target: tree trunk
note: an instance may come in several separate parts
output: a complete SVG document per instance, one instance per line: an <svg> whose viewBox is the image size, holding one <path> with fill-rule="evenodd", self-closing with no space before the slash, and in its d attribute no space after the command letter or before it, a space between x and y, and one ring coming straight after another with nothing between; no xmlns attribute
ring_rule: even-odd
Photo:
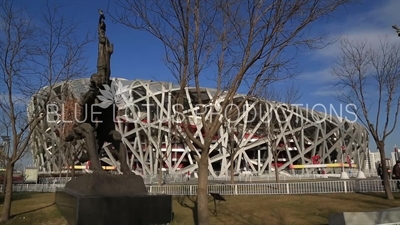
<svg viewBox="0 0 400 225"><path fill-rule="evenodd" d="M232 152L230 155L230 164L231 162L230 169L230 183L233 184L234 184L235 180L234 182L234 161L233 163L234 158L234 154Z"/></svg>
<svg viewBox="0 0 400 225"><path fill-rule="evenodd" d="M393 194L390 187L389 179L386 162L386 158L384 149L385 145L383 141L380 141L378 145L378 149L380 153L381 159L382 168L383 180L384 189L386 196L387 199L393 200L394 198ZM391 169L390 167L389 169Z"/></svg>
<svg viewBox="0 0 400 225"><path fill-rule="evenodd" d="M7 176L5 173L3 176L2 194L4 195L6 191Z"/></svg>
<svg viewBox="0 0 400 225"><path fill-rule="evenodd" d="M65 143L64 145L65 145L64 153L65 155L65 159L64 161L66 165L67 169L66 174L66 180L69 177L71 168L69 168L74 166L70 164L71 152L71 148L72 148L70 143L68 143L68 148Z"/></svg>
<svg viewBox="0 0 400 225"><path fill-rule="evenodd" d="M197 211L198 225L209 225L208 206L208 154L203 154L209 152L203 150L203 152L201 156L201 158L198 163L198 170L199 174L198 181L197 205Z"/></svg>
<svg viewBox="0 0 400 225"><path fill-rule="evenodd" d="M72 165L71 172L71 178L72 180L75 176L75 163L74 156L71 158L73 158L71 162L72 162L71 165Z"/></svg>
<svg viewBox="0 0 400 225"><path fill-rule="evenodd" d="M229 135L230 135L229 147L230 153L230 164L231 162L230 169L230 183L233 184L234 184L234 161L233 163L235 152L236 154L236 149L234 147L234 136L231 132Z"/></svg>
<svg viewBox="0 0 400 225"><path fill-rule="evenodd" d="M159 171L158 182L160 186L163 184L163 176L162 167L163 163L161 159L159 159L159 166L160 164L159 169Z"/></svg>
<svg viewBox="0 0 400 225"><path fill-rule="evenodd" d="M1 222L4 222L9 220L11 211L12 195L13 181L12 183L13 177L13 173L14 165L15 164L7 162L6 172L6 176L8 181L12 181L6 183L6 192L4 197L3 208L1 218Z"/></svg>
<svg viewBox="0 0 400 225"><path fill-rule="evenodd" d="M71 164L67 163L67 169L66 178L68 178L70 174L69 175L70 171L70 165Z"/></svg>
<svg viewBox="0 0 400 225"><path fill-rule="evenodd" d="M279 183L279 173L277 163L277 159L278 155L275 151L274 153L274 166L276 181L276 183Z"/></svg>

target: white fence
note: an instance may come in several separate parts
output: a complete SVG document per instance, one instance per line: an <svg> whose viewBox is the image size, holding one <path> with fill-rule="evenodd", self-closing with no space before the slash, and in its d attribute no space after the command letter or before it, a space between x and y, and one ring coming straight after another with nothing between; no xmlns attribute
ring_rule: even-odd
<svg viewBox="0 0 400 225"><path fill-rule="evenodd" d="M331 181L309 182L272 183L259 183L237 184L214 184L208 186L208 192L214 192L223 195L253 195L276 194L307 194L330 193L366 192L383 192L384 190L380 180L347 180L345 181ZM156 194L185 195L197 195L197 185L165 185L163 186L148 186L147 188L149 193ZM397 192L399 191L396 186L396 181L390 181L392 191Z"/></svg>
<svg viewBox="0 0 400 225"><path fill-rule="evenodd" d="M380 180L340 180L336 181L299 182L281 183L256 183L234 184L216 184L208 185L208 192L218 193L222 195L254 195L277 194L308 194L331 193L367 192L383 192L384 190ZM153 194L186 195L197 195L197 185L177 185L164 185L160 186L152 185L147 186L148 193ZM55 192L57 188L63 188L65 184L15 184L13 188L14 192ZM396 181L390 181L391 189L394 192L399 192L396 186ZM0 191L3 189L0 185Z"/></svg>
<svg viewBox="0 0 400 225"><path fill-rule="evenodd" d="M340 173L336 174L294 174L289 176L285 175L279 175L280 182L300 180L319 180L328 178L332 178L336 179L340 177ZM234 182L275 182L276 179L275 174L263 174L259 175L250 173L251 174L245 174L243 173L237 176L234 176ZM178 183L185 183L187 180L187 174L164 174L161 182L165 184ZM48 184L64 184L69 181L72 177L47 177L39 179L39 183ZM158 175L147 175L143 177L145 184L151 185L152 184L158 184L160 181ZM228 182L231 180L231 176L215 177L209 176L209 181L213 181ZM376 172L366 171L364 176L371 178L378 178ZM351 178L357 178L357 170L353 170L347 174ZM192 175L190 180L197 179Z"/></svg>

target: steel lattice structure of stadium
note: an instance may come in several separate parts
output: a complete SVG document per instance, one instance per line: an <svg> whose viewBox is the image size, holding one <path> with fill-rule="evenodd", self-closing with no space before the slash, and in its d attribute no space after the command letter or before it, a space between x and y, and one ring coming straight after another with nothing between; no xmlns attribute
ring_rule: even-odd
<svg viewBox="0 0 400 225"><path fill-rule="evenodd" d="M274 162L272 152L278 149L268 146L279 146L280 150L278 157L279 170L287 170L293 165L304 165L312 163L312 156L318 153L321 157L321 163L341 162L341 155L348 154L357 162L360 155L363 160L368 144L368 134L366 129L357 123L353 123L341 118L299 107L255 98L247 99L240 112L240 116L231 125L221 126L211 146L209 157L209 173L215 177L224 176L229 173L231 149L236 149L233 160L234 171L245 170L258 174L269 173L274 169ZM171 83L140 80L132 80L116 79L121 83L129 86L130 94L133 98L132 107L128 107L116 122L116 129L121 132L128 151L128 162L132 169L145 175L156 175L161 167L170 174L179 173L196 173L197 165L192 154L199 154L199 150L191 151L187 145L175 137L170 123L176 112L172 103L172 96L179 91L179 86ZM65 118L54 115L54 117L48 117L34 130L31 146L34 157L34 162L42 172L54 172L65 166L62 152L60 136L66 124ZM199 98L205 103L210 102L217 90L206 88L201 88L201 96L198 96L195 88L189 87L186 89L186 99L183 112L190 122L194 135L202 141L201 122L197 109ZM57 105L56 110L60 113L68 95L77 100L80 95L88 90L89 79L79 79L57 84L50 93L58 97L51 103ZM104 144L101 160L104 165L115 166L119 170L111 145ZM28 110L37 107L45 107L41 95L32 97ZM278 126L274 125L273 132L268 132L266 121L279 118L280 122ZM237 94L232 102L234 104L242 101L245 96ZM75 160L76 165L84 164L84 160ZM77 157L81 157L84 153L80 152Z"/></svg>

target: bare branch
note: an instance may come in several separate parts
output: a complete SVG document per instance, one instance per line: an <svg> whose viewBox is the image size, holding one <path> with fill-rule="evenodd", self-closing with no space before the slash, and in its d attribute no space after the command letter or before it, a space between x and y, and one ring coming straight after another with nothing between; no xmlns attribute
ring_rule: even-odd
<svg viewBox="0 0 400 225"><path fill-rule="evenodd" d="M249 101L256 102L252 96L257 96L262 89L276 82L289 79L297 74L297 65L294 60L297 53L303 49L321 47L325 45L325 35L310 37L308 31L314 22L330 14L342 5L347 4L351 0L266 0L250 1L228 0L223 1L201 0L154 1L142 0L115 0L116 10L107 9L115 21L135 30L144 31L153 35L164 45L167 65L179 83L180 91L174 98L174 102L182 106L178 113L184 116L179 122L173 124L180 136L193 152L197 148L201 149L201 156L196 158L199 170L199 224L208 224L206 205L206 188L209 164L208 159L212 140L226 122L239 116L240 111L228 108L234 103L239 109ZM190 128L190 118L198 116L193 114L193 106L198 104L207 106L200 106L200 112L201 123L196 127L196 131ZM206 84L204 78L214 81L217 90L204 96L201 87ZM235 98L239 89L244 90L244 97L239 100ZM195 91L190 93L186 87L190 85L195 86ZM227 108L229 113L225 114Z"/></svg>
<svg viewBox="0 0 400 225"><path fill-rule="evenodd" d="M84 53L85 47L91 40L88 35L82 38L77 38L78 28L77 23L70 20L60 14L59 7L47 5L37 23L33 24L28 12L23 8L16 7L13 2L5 1L0 4L0 34L0 78L5 84L0 87L0 108L1 122L9 125L11 139L10 152L7 156L7 173L11 173L15 165L26 153L33 141L31 137L36 127L40 125L47 112L46 107L39 107L35 104L38 100L45 106L60 94L53 90L59 81L63 81L86 74L86 57ZM5 197L2 217L2 221L8 220L10 214L11 199ZM7 186L7 191L12 192L12 186Z"/></svg>
<svg viewBox="0 0 400 225"><path fill-rule="evenodd" d="M351 104L355 106L351 108L361 122L367 127L379 149L383 166L386 167L385 156L385 139L393 132L397 122L400 104L399 86L400 76L400 44L396 43L390 44L386 38L380 40L380 44L376 47L364 41L354 40L342 40L341 45L342 54L339 57L337 63L334 67L332 73L339 81L334 85L346 93L338 99L347 104ZM393 198L389 185L387 171L384 169L384 185L387 198Z"/></svg>

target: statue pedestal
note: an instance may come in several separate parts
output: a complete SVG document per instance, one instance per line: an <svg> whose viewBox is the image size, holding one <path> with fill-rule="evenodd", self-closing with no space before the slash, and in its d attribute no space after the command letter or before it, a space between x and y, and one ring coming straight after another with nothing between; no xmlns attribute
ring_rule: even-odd
<svg viewBox="0 0 400 225"><path fill-rule="evenodd" d="M67 183L64 189L56 190L56 203L61 213L68 222L69 225L86 225L90 224L103 225L115 224L122 225L128 225L135 224L139 225L162 224L170 223L172 220L172 196L168 195L149 195L146 190L142 177L133 175L87 174L76 178Z"/></svg>

